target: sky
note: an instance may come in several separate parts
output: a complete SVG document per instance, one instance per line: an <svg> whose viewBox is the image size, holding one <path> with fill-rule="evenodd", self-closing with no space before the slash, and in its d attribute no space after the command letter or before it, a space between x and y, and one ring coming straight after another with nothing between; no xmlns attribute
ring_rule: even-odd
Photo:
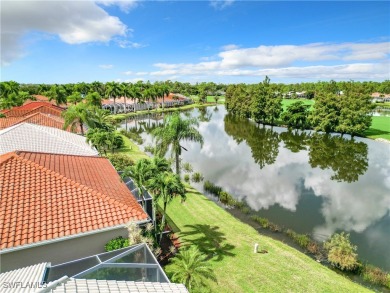
<svg viewBox="0 0 390 293"><path fill-rule="evenodd" d="M102 81L135 82L139 80L161 81L168 80L194 83L208 81L219 83L255 83L263 80L267 74L273 82L293 83L326 80L382 81L390 78L390 1L358 1L241 1L237 0L215 1L161 1L99 0L61 1L55 0L39 1L1 0L1 81L14 80L21 83L68 83Z"/></svg>

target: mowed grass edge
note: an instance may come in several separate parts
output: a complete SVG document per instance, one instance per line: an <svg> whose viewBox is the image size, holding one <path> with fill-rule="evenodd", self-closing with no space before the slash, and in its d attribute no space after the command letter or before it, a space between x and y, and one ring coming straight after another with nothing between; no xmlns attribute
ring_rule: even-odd
<svg viewBox="0 0 390 293"><path fill-rule="evenodd" d="M183 204L176 198L168 207L168 217L180 231L177 232L184 247L190 245L195 245L210 258L210 262L217 277L218 282L206 281L211 292L369 292L369 290L353 282L320 264L304 254L279 241L263 236L250 226L239 221L222 208L192 188L188 190L187 199ZM255 243L259 243L259 249L268 251L268 253L253 253Z"/></svg>

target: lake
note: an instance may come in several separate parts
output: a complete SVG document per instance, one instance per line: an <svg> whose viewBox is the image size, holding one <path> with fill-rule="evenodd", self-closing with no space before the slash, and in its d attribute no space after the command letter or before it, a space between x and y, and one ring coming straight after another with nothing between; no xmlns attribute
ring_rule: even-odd
<svg viewBox="0 0 390 293"><path fill-rule="evenodd" d="M359 258L383 269L390 271L390 144L357 137L352 141L347 137L334 136L297 131L288 132L285 128L257 125L251 121L230 116L223 106L190 110L183 115L202 118L198 129L204 138L203 149L199 144L183 142L183 146L189 151L183 151L182 160L191 164L194 170L202 173L204 178L220 186L240 200L245 200L248 204L259 216L267 218L272 222L300 233L310 234L316 240L323 241L336 232L345 231L350 233L353 244L357 245ZM130 120L122 124L122 128L144 125L149 125L162 120L155 119L155 114L138 121ZM151 137L144 132L145 145L151 144ZM202 184L192 184L203 192Z"/></svg>

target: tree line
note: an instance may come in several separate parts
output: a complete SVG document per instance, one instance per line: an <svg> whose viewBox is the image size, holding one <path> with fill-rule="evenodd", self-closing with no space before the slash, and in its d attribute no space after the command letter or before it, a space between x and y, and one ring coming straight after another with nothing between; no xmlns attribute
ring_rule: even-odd
<svg viewBox="0 0 390 293"><path fill-rule="evenodd" d="M226 91L225 99L226 107L229 113L242 117L253 119L257 123L275 125L276 122L287 125L289 128L306 129L312 128L317 131L322 131L326 133L335 132L343 134L350 134L351 136L360 135L370 127L372 119L370 114L372 113L374 106L369 95L362 91L359 83L356 87L354 83L350 84L348 89L341 94L336 87L331 91L319 92L315 94L313 109L302 101L298 101L288 106L285 112L283 112L281 93L275 90L267 76L264 81L258 84L249 85L243 84L229 85Z"/></svg>
<svg viewBox="0 0 390 293"><path fill-rule="evenodd" d="M109 98L127 97L141 102L147 99L149 100L155 97L165 97L161 92L179 93L189 97L192 96L198 96L201 102L206 100L207 96L213 96L217 99L225 94L230 85L211 82L202 82L193 84L185 82L172 81L168 80L153 83L140 81L134 83L110 81L105 83L98 81L88 83L82 82L78 83L56 84L21 84L14 81L8 81L0 82L0 108L5 109L15 106L19 106L33 95L42 95L47 96L59 104L67 103L76 103L81 100L87 98L98 105L102 99ZM333 93L350 91L352 87L359 93L370 94L374 92L378 92L384 94L390 94L390 80L386 80L382 82L355 82L351 81L347 82L343 81L337 82L332 80L330 81L324 81L289 84L277 83L270 83L269 87L271 91L284 95L291 92L305 91L308 98L312 98L321 93Z"/></svg>

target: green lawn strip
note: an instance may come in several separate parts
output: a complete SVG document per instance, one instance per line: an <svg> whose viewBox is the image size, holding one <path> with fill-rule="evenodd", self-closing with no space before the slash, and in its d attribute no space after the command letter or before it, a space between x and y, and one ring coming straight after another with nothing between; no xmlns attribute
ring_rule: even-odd
<svg viewBox="0 0 390 293"><path fill-rule="evenodd" d="M124 141L124 146L116 152L119 153L121 153L129 155L135 162L143 158L150 158L138 147L139 146L125 136L121 134L122 137Z"/></svg>
<svg viewBox="0 0 390 293"><path fill-rule="evenodd" d="M282 102L283 111L286 111L287 107L295 102L300 101L304 103L305 105L309 105L311 106L310 109L311 110L314 104L314 100L306 99L283 99Z"/></svg>
<svg viewBox="0 0 390 293"><path fill-rule="evenodd" d="M366 131L365 130L364 135L372 139L381 138L385 139L390 140L390 117L382 116L375 116L373 117L372 118L372 124L370 128Z"/></svg>
<svg viewBox="0 0 390 293"><path fill-rule="evenodd" d="M168 214L171 220L180 229L179 236L183 246L196 245L200 250L211 258L210 262L217 277L218 283L207 281L208 286L212 292L369 292L369 290L345 278L313 260L304 254L276 240L261 235L252 227L239 221L226 211L194 189L189 189L187 196L187 200L182 204L179 199L175 199L168 207ZM267 250L267 254L253 253L254 243L259 243L259 248Z"/></svg>

